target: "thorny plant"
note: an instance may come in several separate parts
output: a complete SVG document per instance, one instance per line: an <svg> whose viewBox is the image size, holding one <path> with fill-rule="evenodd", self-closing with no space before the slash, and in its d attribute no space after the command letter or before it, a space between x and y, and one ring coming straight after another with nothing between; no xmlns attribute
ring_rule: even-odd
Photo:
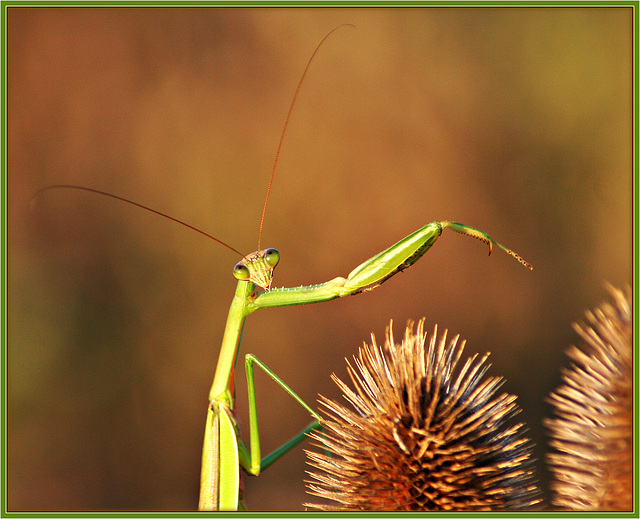
<svg viewBox="0 0 640 519"><path fill-rule="evenodd" d="M407 327L403 341L394 341L391 325L387 330L384 347L380 347L372 335L372 345L364 345L354 359L355 368L348 362L348 371L355 389L333 376L354 411L333 400L320 398L328 417L322 420L323 432L310 434L327 455L307 451L310 464L321 472L310 472L309 493L339 503L339 505L313 504L306 505L323 510L446 510L469 511L527 509L539 501L532 468L531 442L523 436L523 425L511 420L519 411L513 395L496 393L504 380L499 377L485 377L487 354L478 360L477 354L467 360L460 370L456 369L466 343L456 336L447 343L447 331L438 336L436 327L428 342L422 319L414 332L412 322Z"/></svg>
<svg viewBox="0 0 640 519"><path fill-rule="evenodd" d="M556 450L549 455L549 465L555 477L551 487L554 493L553 504L564 509L597 511L632 510L632 408L633 394L632 335L633 331L631 290L628 286L624 291L609 286L614 304L606 303L592 311L586 311L587 324L574 324L574 329L584 341L582 348L570 347L566 353L574 363L563 374L563 384L550 395L556 417L547 421L552 439L550 444Z"/></svg>

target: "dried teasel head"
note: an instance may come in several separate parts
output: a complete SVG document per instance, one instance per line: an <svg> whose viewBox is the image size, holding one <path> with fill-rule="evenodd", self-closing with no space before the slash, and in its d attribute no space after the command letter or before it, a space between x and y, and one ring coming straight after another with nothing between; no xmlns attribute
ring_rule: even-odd
<svg viewBox="0 0 640 519"><path fill-rule="evenodd" d="M356 369L348 362L348 371L355 389L351 389L334 375L334 379L353 408L348 408L337 402L321 397L327 417L321 421L323 431L311 435L324 453L307 452L309 463L319 472L308 472L314 481L308 481L309 493L336 503L305 505L322 510L445 510L464 511L524 509L536 503L538 494L532 471L531 443L522 434L523 425L510 420L519 412L513 395L495 393L503 382L499 377L485 377L487 356L469 358L458 371L456 367L466 342L458 343L458 335L447 343L447 332L438 337L436 328L429 341L423 330L424 319L419 322L415 333L413 323L408 323L403 342L396 344L389 326L384 349L378 346L373 335L371 346L365 344L354 358Z"/></svg>
<svg viewBox="0 0 640 519"><path fill-rule="evenodd" d="M604 304L592 312L586 312L588 324L574 324L574 328L584 341L582 349L573 346L566 353L574 362L563 374L563 384L549 397L557 417L547 422L552 437L551 446L557 451L549 455L549 462L554 478L552 485L554 505L568 510L631 510L632 504L632 304L630 287L622 290L609 287L614 304Z"/></svg>

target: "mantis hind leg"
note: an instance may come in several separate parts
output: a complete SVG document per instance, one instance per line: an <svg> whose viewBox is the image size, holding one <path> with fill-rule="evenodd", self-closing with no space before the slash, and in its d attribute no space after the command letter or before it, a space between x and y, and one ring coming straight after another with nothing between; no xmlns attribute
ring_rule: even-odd
<svg viewBox="0 0 640 519"><path fill-rule="evenodd" d="M247 354L245 358L245 365L247 377L248 396L249 404L250 448L250 453L245 444L241 442L239 446L240 464L250 475L257 475L305 439L308 433L322 428L319 423L320 416L309 406L289 387L263 363L252 354ZM286 443L265 457L261 459L260 441L259 436L254 378L254 364L258 366L315 418L312 423Z"/></svg>

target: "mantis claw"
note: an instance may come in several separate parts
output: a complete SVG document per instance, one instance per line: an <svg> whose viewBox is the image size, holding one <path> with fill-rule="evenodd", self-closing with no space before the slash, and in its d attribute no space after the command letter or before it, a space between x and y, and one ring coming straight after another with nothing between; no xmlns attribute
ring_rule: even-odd
<svg viewBox="0 0 640 519"><path fill-rule="evenodd" d="M452 229L453 231L473 237L489 245L489 255L491 255L493 244L495 244L507 253L513 257L530 270L534 268L518 254L510 249L507 248L489 236L486 232L455 222L443 221L441 224L443 228L447 227Z"/></svg>

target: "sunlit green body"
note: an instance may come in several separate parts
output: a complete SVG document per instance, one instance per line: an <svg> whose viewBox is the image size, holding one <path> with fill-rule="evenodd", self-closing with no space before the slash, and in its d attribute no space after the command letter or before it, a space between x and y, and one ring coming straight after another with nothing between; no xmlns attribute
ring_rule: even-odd
<svg viewBox="0 0 640 519"><path fill-rule="evenodd" d="M242 505L242 497L239 493L239 465L251 475L256 475L305 438L305 433L319 427L316 414L279 379L252 355L247 355L245 359L248 383L250 422L250 451L239 436L239 429L233 414L233 375L244 322L248 315L259 309L321 302L374 289L396 273L409 267L424 255L446 228L480 239L491 247L494 243L529 268L528 264L515 253L496 242L482 231L454 222L433 222L416 231L357 267L345 278L339 277L322 284L292 288L269 289L273 270L278 262L277 251L269 249L250 254L233 271L240 279L230 308L213 384L210 391L204 444L199 509L204 510L233 510ZM253 379L253 366L255 362L310 412L316 421L278 450L261 460ZM258 284L265 291L257 292Z"/></svg>
<svg viewBox="0 0 640 519"><path fill-rule="evenodd" d="M397 273L409 267L421 258L440 236L445 228L477 238L487 244L491 253L493 245L497 245L528 268L533 268L518 255L497 242L484 232L455 222L442 221L429 223L358 266L345 278L339 277L321 284L291 288L270 289L274 269L280 259L276 249L263 249L245 256L234 268L234 274L239 280L230 308L214 377L209 396L203 451L199 510L236 510L244 506L241 490L240 467L252 475L257 475L304 439L307 433L319 428L319 416L267 367L251 354L245 355L249 405L250 449L243 442L235 415L233 377L244 324L246 317L258 309L316 303L372 290ZM309 426L266 457L261 459L254 380L255 363L310 413L314 420ZM138 203L106 192L86 187L70 185L53 185L40 189L32 198L32 202L45 191L56 189L72 189L106 196L141 208L185 226L221 244L242 256L240 252L214 237L182 221Z"/></svg>
<svg viewBox="0 0 640 519"><path fill-rule="evenodd" d="M239 280L230 308L214 377L209 396L203 451L199 510L236 510L244 506L241 493L240 466L251 475L257 475L304 439L307 433L319 428L319 416L267 367L251 354L245 355L249 405L250 449L243 442L235 415L233 378L242 332L246 317L258 309L315 303L373 290L395 274L409 267L421 258L440 236L445 228L477 238L487 244L491 253L493 245L497 245L528 268L533 268L518 255L497 242L484 232L455 222L441 221L428 224L358 266L345 278L339 277L321 284L291 288L270 289L274 269L280 259L276 249L263 249L245 256L234 268L234 275ZM310 413L314 420L309 426L266 457L261 459L254 380L255 363ZM70 185L53 185L40 189L32 198L32 202L45 191L56 189L73 189L106 196L138 207L178 223L208 237L241 255L241 253L213 236L170 216L140 204L106 192L86 187Z"/></svg>

